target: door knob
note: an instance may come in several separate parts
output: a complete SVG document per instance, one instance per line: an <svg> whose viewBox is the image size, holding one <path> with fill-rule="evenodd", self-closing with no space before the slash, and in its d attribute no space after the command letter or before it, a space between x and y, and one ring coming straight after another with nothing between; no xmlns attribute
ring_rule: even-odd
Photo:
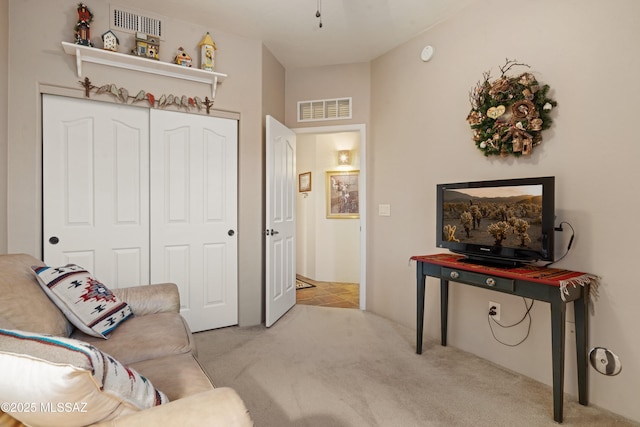
<svg viewBox="0 0 640 427"><path fill-rule="evenodd" d="M57 245L55 244L59 243L59 238L55 236L53 236L49 238L49 243L53 245Z"/></svg>
<svg viewBox="0 0 640 427"><path fill-rule="evenodd" d="M228 234L229 236L233 236L235 233L235 231L233 230L228 230Z"/></svg>
<svg viewBox="0 0 640 427"><path fill-rule="evenodd" d="M279 231L271 229L271 235L274 235L279 234Z"/></svg>

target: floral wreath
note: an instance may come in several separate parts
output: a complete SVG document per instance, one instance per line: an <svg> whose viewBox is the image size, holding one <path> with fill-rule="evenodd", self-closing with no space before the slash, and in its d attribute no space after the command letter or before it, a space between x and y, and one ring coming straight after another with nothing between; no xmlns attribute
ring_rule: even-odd
<svg viewBox="0 0 640 427"><path fill-rule="evenodd" d="M558 104L547 96L550 86L541 85L531 73L525 72L513 78L505 75L513 66L530 66L507 59L505 65L500 68L501 76L492 82L490 80L490 71L483 73L483 77L470 92L469 96L472 107L467 119L474 133L473 138L477 147L487 156L492 155L506 156L510 154L518 156L531 154L533 147L542 143L542 130L548 129L552 123L550 115L552 109Z"/></svg>

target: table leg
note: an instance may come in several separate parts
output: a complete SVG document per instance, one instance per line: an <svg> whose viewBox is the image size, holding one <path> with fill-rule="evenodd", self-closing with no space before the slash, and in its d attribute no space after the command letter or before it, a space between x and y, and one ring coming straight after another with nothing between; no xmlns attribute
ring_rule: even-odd
<svg viewBox="0 0 640 427"><path fill-rule="evenodd" d="M581 297L574 301L575 323L577 359L578 381L579 403L583 405L588 405L588 386L587 382L588 368L588 358L587 354L588 342L588 314L589 292L589 285L585 285L582 290Z"/></svg>
<svg viewBox="0 0 640 427"><path fill-rule="evenodd" d="M417 328L416 351L417 354L422 354L423 334L424 313L425 293L425 282L426 276L422 273L423 267L423 263L418 261L417 266Z"/></svg>
<svg viewBox="0 0 640 427"><path fill-rule="evenodd" d="M565 331L566 303L559 301L551 301L552 347L553 395L554 420L559 423L563 421L564 369L565 341Z"/></svg>
<svg viewBox="0 0 640 427"><path fill-rule="evenodd" d="M441 334L441 345L446 347L447 343L447 331L448 309L448 298L449 280L441 279Z"/></svg>

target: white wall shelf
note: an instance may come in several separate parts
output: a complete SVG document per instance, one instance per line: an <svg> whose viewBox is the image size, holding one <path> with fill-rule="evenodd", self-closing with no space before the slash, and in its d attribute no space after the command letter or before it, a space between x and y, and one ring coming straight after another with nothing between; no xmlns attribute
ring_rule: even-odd
<svg viewBox="0 0 640 427"><path fill-rule="evenodd" d="M87 62L99 64L147 73L208 84L211 86L211 90L212 100L215 99L217 84L225 79L227 75L222 73L207 71L195 68L185 67L175 64L148 59L132 55L109 51L98 48L85 46L67 42L62 42L63 49L67 54L76 56L77 73L78 77L82 77L82 63Z"/></svg>

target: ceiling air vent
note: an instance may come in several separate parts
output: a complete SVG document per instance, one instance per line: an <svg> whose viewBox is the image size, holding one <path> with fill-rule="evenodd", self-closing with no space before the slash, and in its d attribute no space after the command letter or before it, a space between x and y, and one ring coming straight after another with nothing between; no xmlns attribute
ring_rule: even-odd
<svg viewBox="0 0 640 427"><path fill-rule="evenodd" d="M110 29L130 33L135 33L139 32L158 37L164 40L163 29L163 17L146 13L123 8L118 6L110 5L110 12L111 20Z"/></svg>
<svg viewBox="0 0 640 427"><path fill-rule="evenodd" d="M319 121L327 120L352 119L352 98L348 98L344 98L306 101L302 101L298 102L298 122Z"/></svg>

